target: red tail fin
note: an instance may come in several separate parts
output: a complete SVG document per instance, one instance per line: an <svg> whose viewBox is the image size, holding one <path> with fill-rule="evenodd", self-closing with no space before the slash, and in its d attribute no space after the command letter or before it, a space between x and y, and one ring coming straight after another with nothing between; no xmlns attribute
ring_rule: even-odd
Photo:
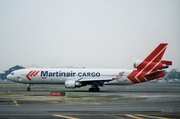
<svg viewBox="0 0 180 119"><path fill-rule="evenodd" d="M157 62L161 61L163 55L167 47L167 43L162 43L160 44L146 57L137 67L138 70L142 70L144 67L144 70L151 69L155 64L156 66Z"/></svg>
<svg viewBox="0 0 180 119"><path fill-rule="evenodd" d="M148 74L152 73L153 72L157 72L155 71L162 70L164 68L168 68L169 65L172 65L172 61L169 61L161 60L165 51L167 47L167 43L161 43L140 63L139 64L135 64L137 69L138 70L133 70L128 77L133 83L146 82L144 81L151 80L157 78L163 77L164 75L164 73L159 73L162 75L149 75ZM147 78L143 76L147 75L149 76L147 77L149 78ZM151 78L150 76L151 76L153 77Z"/></svg>
<svg viewBox="0 0 180 119"><path fill-rule="evenodd" d="M167 47L168 43L162 43L160 44L143 60L145 61L149 61L149 62L154 59L154 61L160 61L161 60L164 53Z"/></svg>

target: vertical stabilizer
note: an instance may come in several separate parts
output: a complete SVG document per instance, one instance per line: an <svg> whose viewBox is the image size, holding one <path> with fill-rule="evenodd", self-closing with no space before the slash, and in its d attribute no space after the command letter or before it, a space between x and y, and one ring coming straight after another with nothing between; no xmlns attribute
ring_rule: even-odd
<svg viewBox="0 0 180 119"><path fill-rule="evenodd" d="M162 60L162 58L164 54L167 47L168 43L160 43L144 60L140 62L135 62L135 64L134 65L137 70L133 70L128 77L131 81L131 82L135 83L144 82L150 80L152 80L158 78L164 77L164 75L165 75L163 70L161 69L168 68L170 64L171 65L172 65L172 61Z"/></svg>

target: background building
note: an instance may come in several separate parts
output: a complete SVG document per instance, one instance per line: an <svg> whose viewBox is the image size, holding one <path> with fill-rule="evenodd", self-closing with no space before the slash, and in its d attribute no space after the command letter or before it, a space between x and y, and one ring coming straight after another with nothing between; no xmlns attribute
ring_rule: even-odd
<svg viewBox="0 0 180 119"><path fill-rule="evenodd" d="M24 69L25 67L17 65L15 66L14 66L10 68L7 70L6 70L2 73L0 73L0 79L5 80L7 75L13 71L16 70L20 69Z"/></svg>
<svg viewBox="0 0 180 119"><path fill-rule="evenodd" d="M12 72L12 71L20 69L31 68L38 68L38 66L34 65L24 66L16 65L12 67L7 70L3 71L5 72L0 73L0 79L2 80L6 80L6 76Z"/></svg>

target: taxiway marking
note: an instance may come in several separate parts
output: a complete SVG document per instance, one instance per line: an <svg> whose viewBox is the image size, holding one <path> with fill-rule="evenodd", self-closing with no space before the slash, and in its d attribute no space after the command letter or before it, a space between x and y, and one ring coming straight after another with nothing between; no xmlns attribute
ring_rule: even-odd
<svg viewBox="0 0 180 119"><path fill-rule="evenodd" d="M13 101L14 105L19 106L18 102L15 100Z"/></svg>
<svg viewBox="0 0 180 119"><path fill-rule="evenodd" d="M140 114L134 114L137 116L145 117L157 119L168 119L170 118L159 117L155 116L151 116Z"/></svg>
<svg viewBox="0 0 180 119"><path fill-rule="evenodd" d="M138 117L131 114L125 114L125 116L130 117L136 119L143 119L145 118Z"/></svg>
<svg viewBox="0 0 180 119"><path fill-rule="evenodd" d="M78 118L72 117L63 115L57 114L55 114L51 116L53 116L60 117L68 119L80 119Z"/></svg>

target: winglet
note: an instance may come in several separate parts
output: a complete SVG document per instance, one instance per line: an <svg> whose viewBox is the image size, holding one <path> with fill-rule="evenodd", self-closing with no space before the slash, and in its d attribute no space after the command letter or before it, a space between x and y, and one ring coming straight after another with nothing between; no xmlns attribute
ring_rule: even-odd
<svg viewBox="0 0 180 119"><path fill-rule="evenodd" d="M119 78L120 78L126 73L123 71L119 73L119 74L115 79L115 80L119 80Z"/></svg>

